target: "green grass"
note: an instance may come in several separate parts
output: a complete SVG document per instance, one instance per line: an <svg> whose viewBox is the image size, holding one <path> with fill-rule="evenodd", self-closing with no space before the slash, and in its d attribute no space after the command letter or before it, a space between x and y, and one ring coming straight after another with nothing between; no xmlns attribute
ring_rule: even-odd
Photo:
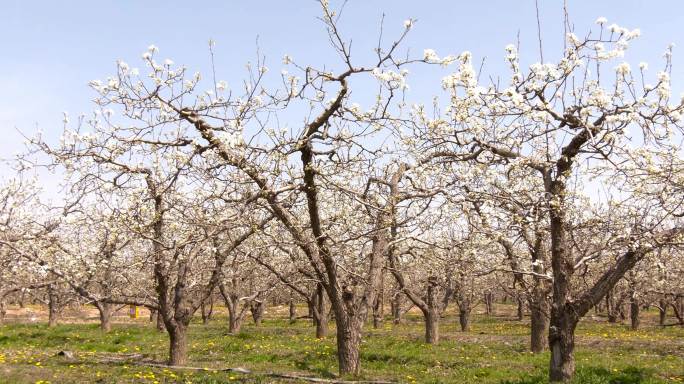
<svg viewBox="0 0 684 384"><path fill-rule="evenodd" d="M226 334L226 318L218 317L208 325L192 324L189 337L190 365L211 368L206 371L182 371L136 365L132 362L102 362L105 358L124 354L141 353L161 363L167 356L167 339L165 334L157 332L151 324L141 321L115 325L111 333L103 334L95 324L68 324L50 328L41 324L11 324L0 326L0 383L35 383L40 381L54 383L94 382L155 383L226 383L230 382L273 383L275 379L258 375L245 375L210 370L226 367L244 367L256 372L293 373L326 378L336 377L337 368L334 337L324 340L315 340L313 327L303 319L292 326L284 319L267 318L260 328L247 323L239 335L233 336ZM366 326L362 348L362 379L384 379L408 383L545 383L549 353L535 355L527 352L528 324L503 316L474 315L471 332L458 332L456 319L449 317L442 320L440 331L442 338L438 346L425 345L422 341L423 330L420 317L410 316L405 324L394 326L387 322L379 329ZM684 381L684 329L677 327L660 328L652 324L653 313L646 313L643 330L632 331L625 325L586 319L578 326L576 357L577 366L576 383L659 383ZM67 361L55 354L61 350L74 351L77 361Z"/></svg>

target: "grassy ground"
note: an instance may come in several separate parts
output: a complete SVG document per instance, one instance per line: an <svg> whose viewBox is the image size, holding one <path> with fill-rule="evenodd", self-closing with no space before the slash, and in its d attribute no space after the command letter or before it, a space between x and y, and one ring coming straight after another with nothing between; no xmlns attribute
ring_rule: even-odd
<svg viewBox="0 0 684 384"><path fill-rule="evenodd" d="M211 368L205 371L178 371L137 365L131 361L103 362L109 359L133 353L141 353L160 362L166 358L167 338L143 320L115 325L111 334L102 334L96 324L68 324L50 328L42 324L11 324L0 326L0 383L72 383L76 382L171 383L219 383L234 382L269 383L278 381L269 377L210 370L226 367L244 367L256 372L294 373L325 378L336 377L335 339L318 340L313 337L313 328L304 319L291 326L285 319L269 318L258 328L246 323L242 333L236 336L226 335L226 318L219 316L208 325L192 324L190 335L190 365ZM410 316L406 324L396 326L386 323L379 329L366 328L362 350L362 379L385 379L405 383L545 383L549 353L534 355L527 352L528 325L505 316L487 316L479 314L473 316L472 331L464 333L457 330L455 318L447 317L441 323L442 342L436 347L422 343L423 328L419 317ZM653 313L647 313L643 330L631 331L623 324L608 324L601 320L586 319L579 325L576 354L578 383L655 383L684 381L684 329L677 327L660 328L653 325ZM56 355L61 350L73 351L76 358L72 361Z"/></svg>

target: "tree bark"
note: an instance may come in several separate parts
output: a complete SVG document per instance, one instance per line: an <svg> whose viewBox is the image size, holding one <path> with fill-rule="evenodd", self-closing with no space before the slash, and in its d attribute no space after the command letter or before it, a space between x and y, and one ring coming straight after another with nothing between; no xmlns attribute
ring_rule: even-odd
<svg viewBox="0 0 684 384"><path fill-rule="evenodd" d="M183 366L187 364L187 334L186 336L187 327L180 324L178 324L169 330L170 343L169 360L169 365L174 366Z"/></svg>
<svg viewBox="0 0 684 384"><path fill-rule="evenodd" d="M664 326L666 322L667 310L667 302L664 298L659 301L659 324L660 326Z"/></svg>
<svg viewBox="0 0 684 384"><path fill-rule="evenodd" d="M378 296L373 306L373 326L374 330L379 328L382 321L382 316L380 307L381 307L380 299Z"/></svg>
<svg viewBox="0 0 684 384"><path fill-rule="evenodd" d="M548 340L547 336L549 331L548 302L544 299L539 303L535 303L530 306L531 330L530 350L534 353L540 353L544 351L548 344Z"/></svg>
<svg viewBox="0 0 684 384"><path fill-rule="evenodd" d="M157 310L156 321L156 327L157 331L162 332L166 331L166 326L164 323L163 318L159 313Z"/></svg>
<svg viewBox="0 0 684 384"><path fill-rule="evenodd" d="M459 322L461 330L461 331L466 332L470 330L470 310L468 307L467 309L463 308L459 310Z"/></svg>
<svg viewBox="0 0 684 384"><path fill-rule="evenodd" d="M238 313L238 308L234 305L230 304L228 307L229 316L228 320L229 324L229 334L236 334L240 332L242 320Z"/></svg>
<svg viewBox="0 0 684 384"><path fill-rule="evenodd" d="M376 296L373 308L373 325L375 329L379 328L383 321L384 317L385 283L385 274L383 269L381 276L381 280L378 294Z"/></svg>
<svg viewBox="0 0 684 384"><path fill-rule="evenodd" d="M58 311L58 299L57 295L54 291L54 289L51 284L48 288L48 327L53 327L57 325Z"/></svg>
<svg viewBox="0 0 684 384"><path fill-rule="evenodd" d="M675 300L671 302L671 306L673 309L673 313L678 320L679 325L680 325L684 326L684 301L681 296L677 296Z"/></svg>
<svg viewBox="0 0 684 384"><path fill-rule="evenodd" d="M437 298L438 282L436 277L432 276L428 278L426 301L422 302L425 325L425 341L429 344L438 344L439 340L439 324L440 312L438 306L439 304Z"/></svg>
<svg viewBox="0 0 684 384"><path fill-rule="evenodd" d="M616 323L617 321L617 316L613 294L613 290L612 289L607 292L605 299L608 322L611 323Z"/></svg>
<svg viewBox="0 0 684 384"><path fill-rule="evenodd" d="M425 314L425 339L426 343L431 344L438 344L439 340L439 314L435 311L430 311Z"/></svg>
<svg viewBox="0 0 684 384"><path fill-rule="evenodd" d="M3 324L5 319L6 313L5 303L4 300L0 299L0 324Z"/></svg>
<svg viewBox="0 0 684 384"><path fill-rule="evenodd" d="M570 282L574 272L574 261L567 240L567 227L566 212L563 203L565 199L566 187L564 179L569 173L572 167L572 160L569 156L558 161L556 165L558 176L553 180L549 169L544 174L544 181L546 190L549 196L549 208L551 251L551 259L553 278L553 289L549 335L549 346L551 350L549 376L550 382L563 382L571 380L575 372L574 349L574 332L577 320L573 316L572 309L569 304L571 292ZM574 139L566 148L573 150L580 150L573 146Z"/></svg>
<svg viewBox="0 0 684 384"><path fill-rule="evenodd" d="M493 312L493 294L490 292L486 292L485 295L484 299L485 303L485 311L487 315L491 315Z"/></svg>
<svg viewBox="0 0 684 384"><path fill-rule="evenodd" d="M98 309L100 321L100 327L103 332L107 333L111 331L111 319L113 312L113 304L107 303L96 303L96 308Z"/></svg>
<svg viewBox="0 0 684 384"><path fill-rule="evenodd" d="M295 303L293 299L290 299L289 302L289 320L290 324L294 324L296 321L296 307Z"/></svg>
<svg viewBox="0 0 684 384"><path fill-rule="evenodd" d="M633 294L630 299L630 311L631 329L636 331L639 327L640 323L640 307L638 298Z"/></svg>
<svg viewBox="0 0 684 384"><path fill-rule="evenodd" d="M362 322L358 319L352 318L340 321L341 320L336 313L337 325L337 341L339 372L342 374L348 374L357 375L360 369L359 352L360 352L361 334Z"/></svg>
<svg viewBox="0 0 684 384"><path fill-rule="evenodd" d="M556 314L552 309L552 315L551 326L549 329L549 343L551 351L550 369L549 373L551 382L568 382L573 376L575 371L574 348L574 333L577 322L570 313L556 311Z"/></svg>
<svg viewBox="0 0 684 384"><path fill-rule="evenodd" d="M313 295L309 308L314 323L317 339L322 339L327 337L328 333L328 321L326 299L325 291L323 285L318 283L316 290Z"/></svg>
<svg viewBox="0 0 684 384"><path fill-rule="evenodd" d="M535 283L532 295L529 300L531 323L531 331L530 350L534 353L539 353L544 351L548 345L549 322L550 306L548 295L549 286L546 281L538 277L535 277ZM534 271L540 274L544 272L541 266L537 264Z"/></svg>
<svg viewBox="0 0 684 384"><path fill-rule="evenodd" d="M396 292L391 301L391 309L393 321L393 325L394 323L396 325L401 323L402 316L401 307L401 297L402 293L400 292Z"/></svg>
<svg viewBox="0 0 684 384"><path fill-rule="evenodd" d="M265 310L265 305L263 301L255 301L251 303L250 304L250 310L255 326L260 326L263 319L263 315Z"/></svg>
<svg viewBox="0 0 684 384"><path fill-rule="evenodd" d="M315 323L316 337L318 339L323 339L327 337L328 335L328 320L327 316L324 312L323 314L317 315L315 319Z"/></svg>
<svg viewBox="0 0 684 384"><path fill-rule="evenodd" d="M522 297L519 297L517 300L518 303L517 308L517 319L520 321L524 319L524 301Z"/></svg>
<svg viewBox="0 0 684 384"><path fill-rule="evenodd" d="M211 318L213 314L213 299L211 296L206 300L202 301L201 306L201 311L202 321L204 325L207 325L211 319Z"/></svg>

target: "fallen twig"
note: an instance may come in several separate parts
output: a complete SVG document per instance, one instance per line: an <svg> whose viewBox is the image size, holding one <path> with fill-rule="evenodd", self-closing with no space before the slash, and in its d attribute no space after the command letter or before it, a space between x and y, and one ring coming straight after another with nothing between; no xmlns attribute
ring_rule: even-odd
<svg viewBox="0 0 684 384"><path fill-rule="evenodd" d="M205 371L210 372L231 372L243 374L252 374L261 376L293 380L306 381L316 383L339 384L395 384L397 382L377 380L362 380L358 381L350 380L331 379L303 376L292 374L269 372L254 372L246 368L240 367L213 368L207 367L181 366L172 366L156 362L145 358L148 356L138 353L130 354L114 354L106 356L100 356L99 363L129 363L135 365L159 368L177 370Z"/></svg>
<svg viewBox="0 0 684 384"><path fill-rule="evenodd" d="M287 374L272 372L254 372L242 367L214 368L186 366L172 366L163 364L141 361L136 361L132 364L168 369L219 372L232 372L244 374L252 374L269 377L312 382L317 383L340 384L397 384L394 382L389 381L367 380L356 381L350 380L328 379L322 378L310 377L291 374Z"/></svg>

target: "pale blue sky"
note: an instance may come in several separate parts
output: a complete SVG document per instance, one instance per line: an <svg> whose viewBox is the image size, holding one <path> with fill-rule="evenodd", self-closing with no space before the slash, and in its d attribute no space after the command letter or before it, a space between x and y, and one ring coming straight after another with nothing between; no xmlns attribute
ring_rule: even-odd
<svg viewBox="0 0 684 384"><path fill-rule="evenodd" d="M303 64L336 66L339 62L329 47L324 29L318 20L319 6L312 0L268 1L172 1L94 0L65 1L5 0L0 15L0 131L0 159L22 149L22 141L15 129L31 133L38 126L50 137L56 137L61 130L62 111L69 111L72 116L92 110L93 93L86 85L89 80L105 77L114 72L116 59L121 59L135 66L142 66L140 55L150 43L160 47L159 58L171 58L178 64L186 64L190 71L206 71L209 60L207 42L210 38L216 41L218 77L235 85L244 74L244 63L255 58L256 37L271 69L279 70L283 54L287 53ZM345 36L353 39L355 57L362 59L376 44L380 17L385 12L386 34L400 33L404 19L419 19L406 43L418 57L426 47L434 49L441 55L471 50L476 60L487 57L487 72L497 75L505 70L503 46L515 41L519 30L522 44L521 53L526 63L538 58L534 0L511 0L447 1L443 0L391 1L349 0L341 25ZM579 35L584 35L600 15L626 28L640 28L643 36L634 44L625 59L635 65L641 61L649 61L654 70L660 67L662 52L671 41L684 48L684 2L675 0L663 1L612 0L608 1L568 0L569 13ZM558 56L562 42L562 0L540 0L545 57L549 61ZM680 48L675 48L674 91L679 92L684 67ZM416 87L411 99L429 101L429 94ZM409 79L409 84L420 83L422 79L418 76ZM340 1L330 0L333 6L340 5Z"/></svg>

